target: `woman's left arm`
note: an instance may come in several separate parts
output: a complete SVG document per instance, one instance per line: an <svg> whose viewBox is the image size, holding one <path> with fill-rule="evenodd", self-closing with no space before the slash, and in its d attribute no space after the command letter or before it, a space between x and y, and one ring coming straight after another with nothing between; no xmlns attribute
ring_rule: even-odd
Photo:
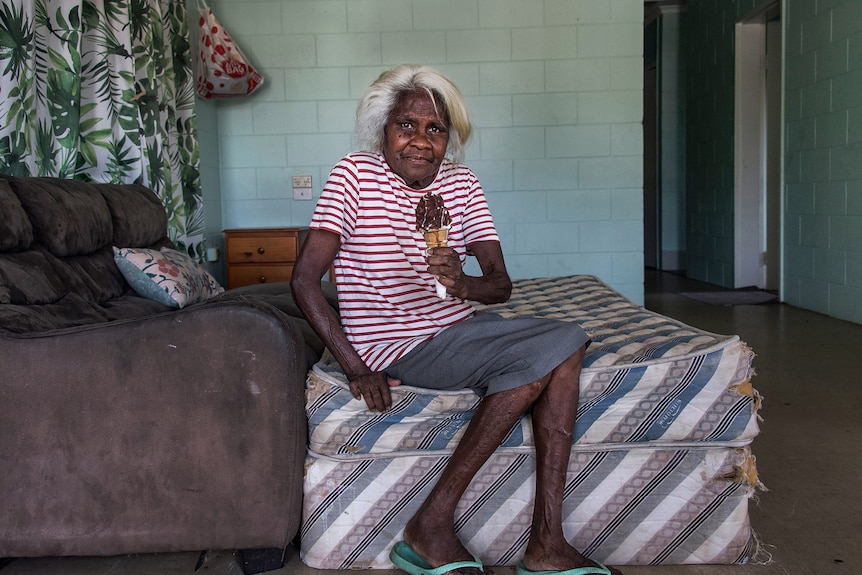
<svg viewBox="0 0 862 575"><path fill-rule="evenodd" d="M507 301L511 295L512 285L505 264L500 243L496 241L484 241L471 244L467 247L477 259L483 274L479 277L464 275L459 255L451 248L433 248L428 256L429 272L435 275L450 295L466 300L470 300L485 304L501 303Z"/></svg>

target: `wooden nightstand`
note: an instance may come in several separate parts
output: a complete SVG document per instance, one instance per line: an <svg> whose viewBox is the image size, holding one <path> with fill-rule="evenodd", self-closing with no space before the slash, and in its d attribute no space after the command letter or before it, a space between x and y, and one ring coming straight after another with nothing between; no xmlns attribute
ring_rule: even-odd
<svg viewBox="0 0 862 575"><path fill-rule="evenodd" d="M307 232L307 228L291 227L287 228L254 228L225 230L227 278L228 289L251 284L279 282L289 282L299 251L300 244Z"/></svg>

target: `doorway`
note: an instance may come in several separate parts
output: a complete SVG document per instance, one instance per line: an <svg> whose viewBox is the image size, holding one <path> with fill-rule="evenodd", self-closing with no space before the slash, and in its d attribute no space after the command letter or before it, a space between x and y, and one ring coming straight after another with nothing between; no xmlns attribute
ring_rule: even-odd
<svg viewBox="0 0 862 575"><path fill-rule="evenodd" d="M644 29L643 116L643 194L644 224L643 230L644 238L644 267L661 269L660 243L660 172L659 168L660 144L658 123L660 119L657 63L659 36L658 19L653 19Z"/></svg>
<svg viewBox="0 0 862 575"><path fill-rule="evenodd" d="M735 99L735 143L734 164L735 168L734 235L734 287L756 287L769 290L781 290L781 139L782 31L780 1L775 0L739 21L736 26Z"/></svg>

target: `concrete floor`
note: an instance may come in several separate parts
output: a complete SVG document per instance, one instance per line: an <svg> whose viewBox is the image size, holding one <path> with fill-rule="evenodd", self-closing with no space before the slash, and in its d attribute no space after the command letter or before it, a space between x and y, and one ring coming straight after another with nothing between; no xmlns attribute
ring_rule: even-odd
<svg viewBox="0 0 862 575"><path fill-rule="evenodd" d="M751 506L751 522L773 557L771 563L763 565L628 566L622 569L628 575L858 575L862 570L862 440L862 326L781 304L750 305L727 307L708 305L676 294L680 291L713 290L714 286L692 282L676 275L647 270L645 303L648 308L706 330L726 334L737 334L756 351L754 386L764 395L762 431L753 446L761 479L768 489ZM200 553L186 553L97 558L14 559L2 568L0 575L103 575L119 573L126 575L175 575L193 573ZM209 552L197 573L242 574L231 552ZM274 575L322 575L338 573L307 568L294 555L282 569L268 572ZM497 575L511 575L511 568L496 568ZM375 575L394 575L397 571L375 571Z"/></svg>

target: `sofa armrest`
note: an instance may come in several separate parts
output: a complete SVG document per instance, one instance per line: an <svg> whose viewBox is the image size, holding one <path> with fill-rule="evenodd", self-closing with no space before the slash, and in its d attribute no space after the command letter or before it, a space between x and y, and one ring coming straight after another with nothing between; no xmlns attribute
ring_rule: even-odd
<svg viewBox="0 0 862 575"><path fill-rule="evenodd" d="M242 299L248 297L271 304L292 318L298 326L306 344L306 360L309 368L319 360L325 349L325 345L314 331L293 299L291 287L288 282L276 282L272 283L255 284L234 288L226 291L219 299ZM336 283L322 281L321 286L324 296L329 304L338 315L339 309Z"/></svg>
<svg viewBox="0 0 862 575"><path fill-rule="evenodd" d="M0 380L0 469L0 505L5 520L0 523L0 556L77 555L286 546L299 526L307 428L304 409L305 348L297 329L285 315L266 303L244 300L207 303L164 314L20 337L0 336L0 364L5 372Z"/></svg>

